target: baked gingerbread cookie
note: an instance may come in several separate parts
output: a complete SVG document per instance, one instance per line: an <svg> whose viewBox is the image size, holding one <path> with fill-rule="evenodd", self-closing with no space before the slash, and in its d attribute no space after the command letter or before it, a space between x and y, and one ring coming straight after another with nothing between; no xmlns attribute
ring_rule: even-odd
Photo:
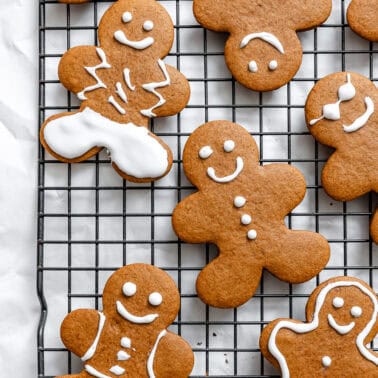
<svg viewBox="0 0 378 378"><path fill-rule="evenodd" d="M167 273L153 266L144 264L133 264L120 269L111 276L106 284L103 294L103 311L84 309L75 310L64 319L61 328L61 337L66 348L81 358L84 364L84 369L80 374L63 376L67 378L105 378L128 377L169 378L173 377L182 378L188 377L193 367L194 361L193 353L189 345L179 336L166 330L172 324L178 313L180 305L180 295L174 282Z"/></svg>
<svg viewBox="0 0 378 378"><path fill-rule="evenodd" d="M347 12L347 18L351 28L358 34L364 38L368 40L378 42L378 0L352 0Z"/></svg>
<svg viewBox="0 0 378 378"><path fill-rule="evenodd" d="M305 109L307 124L312 135L321 143L336 149L327 162L322 173L322 183L325 190L332 198L341 201L348 201L353 200L371 191L378 193L378 91L374 83L365 77L353 72L339 72L328 76L319 81L312 90L307 100ZM372 234L378 243L378 227L375 213L375 219L372 223Z"/></svg>
<svg viewBox="0 0 378 378"><path fill-rule="evenodd" d="M77 95L82 103L79 111L64 113L52 116L42 125L40 136L41 142L48 152L63 162L75 163L89 159L103 148L108 150L114 167L119 174L126 179L137 182L148 182L161 178L169 172L172 164L172 154L168 146L147 128L151 118L177 114L185 107L189 99L190 89L186 78L174 68L165 64L162 59L170 52L174 36L174 27L168 12L156 0L117 0L106 12L102 18L98 30L99 46L77 46L65 53L59 65L59 79L67 89Z"/></svg>
<svg viewBox="0 0 378 378"><path fill-rule="evenodd" d="M306 306L306 322L289 319L279 319L272 322L264 329L260 339L260 345L263 355L275 366L280 369L283 378L343 377L378 377L378 354L369 349L367 345L372 342L378 331L377 315L378 311L378 304L375 292L364 282L356 278L348 277L337 277L329 280L320 285L311 295Z"/></svg>
<svg viewBox="0 0 378 378"><path fill-rule="evenodd" d="M198 191L178 204L173 213L173 227L179 237L187 243L213 243L219 247L219 256L204 268L198 277L196 286L199 297L206 303L216 307L238 307L252 297L259 283L264 267L281 280L293 283L299 283L309 280L321 271L329 260L329 244L319 233L291 230L286 227L284 219L304 198L306 191L306 182L300 171L290 165L278 164L260 166L257 146L252 136L242 126L226 121L214 121L201 126L190 136L184 149L183 162L185 174Z"/></svg>
<svg viewBox="0 0 378 378"><path fill-rule="evenodd" d="M302 62L302 47L296 32L314 28L326 21L330 14L332 7L332 0L275 0L194 0L194 14L199 23L206 28L218 32L226 32L230 34L225 47L225 55L226 63L236 80L248 88L257 91L268 91L276 89L285 85L295 76Z"/></svg>

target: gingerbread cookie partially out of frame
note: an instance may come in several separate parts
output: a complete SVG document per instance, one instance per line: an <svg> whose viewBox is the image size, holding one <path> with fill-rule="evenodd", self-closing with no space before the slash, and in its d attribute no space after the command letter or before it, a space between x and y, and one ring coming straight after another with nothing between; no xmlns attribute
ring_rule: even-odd
<svg viewBox="0 0 378 378"><path fill-rule="evenodd" d="M206 303L216 307L238 307L252 297L259 283L264 268L283 281L294 283L300 283L311 279L325 267L329 258L329 246L325 238L314 232L289 230L285 223L284 218L305 198L306 184L302 173L292 166L285 164L273 164L260 167L257 147L253 137L242 126L226 121L214 121L199 127L189 138L184 150L183 163L186 176L198 188L198 192L191 195L178 204L173 213L173 224L176 234L184 241L190 243L213 243L219 247L219 256L204 268L197 279L197 292L201 299Z"/></svg>
<svg viewBox="0 0 378 378"><path fill-rule="evenodd" d="M348 201L353 200L371 191L378 192L378 90L373 82L360 74L349 72L339 72L328 76L319 81L312 90L307 100L305 109L307 122L310 131L317 141L336 149L327 162L322 173L322 184L326 192L333 198L340 201ZM377 209L371 224L372 237L378 243L378 232Z"/></svg>
<svg viewBox="0 0 378 378"><path fill-rule="evenodd" d="M347 13L347 18L351 28L358 34L364 38L371 41L378 42L378 0L352 0Z"/></svg>
<svg viewBox="0 0 378 378"><path fill-rule="evenodd" d="M102 299L103 307L103 312L89 309L81 309L71 312L64 320L61 327L61 337L67 349L80 357L84 365L84 369L80 374L63 376L65 378L113 378L117 377L160 378L187 378L191 372L194 362L193 352L187 342L179 336L167 330L177 316L180 305L180 296L177 288L171 277L162 270L150 265L142 264L132 264L118 270L110 277L105 286Z"/></svg>
<svg viewBox="0 0 378 378"><path fill-rule="evenodd" d="M313 29L326 21L330 14L332 7L332 0L233 0L194 0L194 14L199 23L206 28L219 32L226 32L230 34L225 47L225 55L226 63L236 80L248 88L258 91L268 91L276 89L286 84L294 77L302 62L302 47L296 31Z"/></svg>
<svg viewBox="0 0 378 378"><path fill-rule="evenodd" d="M100 47L90 46L80 46L70 49L63 57L59 66L59 79L68 90L76 94L82 102L79 112L64 113L52 116L43 124L40 134L41 142L48 152L61 161L72 163L87 160L104 148L109 151L114 167L119 174L126 179L137 182L148 182L161 178L169 172L172 164L172 154L168 146L147 128L150 118L163 117L176 114L182 110L188 102L190 91L188 82L182 74L162 60L169 52L173 43L174 29L172 21L166 10L156 0L119 0L106 11L100 22L98 34Z"/></svg>
<svg viewBox="0 0 378 378"><path fill-rule="evenodd" d="M275 366L280 369L282 378L345 377L378 377L378 354L367 347L377 334L378 330L378 304L377 297L373 289L364 282L356 278L348 277L337 277L329 280L320 285L311 295L306 306L306 322L289 319L279 319L272 322L264 329L260 339L260 345L263 355Z"/></svg>

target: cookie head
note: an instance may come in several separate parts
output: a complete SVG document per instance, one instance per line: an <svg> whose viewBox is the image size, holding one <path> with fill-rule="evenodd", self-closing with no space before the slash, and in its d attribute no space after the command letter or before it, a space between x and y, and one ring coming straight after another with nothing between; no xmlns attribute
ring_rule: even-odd
<svg viewBox="0 0 378 378"><path fill-rule="evenodd" d="M150 325L154 327L165 328L174 321L179 309L180 299L179 294L174 282L167 273L153 266L142 264L133 264L120 269L109 279L104 290L103 305L105 314L111 314L118 319L126 321L133 325Z"/></svg>
<svg viewBox="0 0 378 378"><path fill-rule="evenodd" d="M104 14L99 29L99 37L102 48L111 49L114 54L124 54L138 55L145 53L151 57L163 57L167 55L172 46L174 35L174 30L171 18L165 9L156 0L119 0Z"/></svg>
<svg viewBox="0 0 378 378"><path fill-rule="evenodd" d="M197 129L187 143L184 151L185 171L190 181L198 187L203 187L207 185L222 185L240 180L249 166L255 165L258 160L258 154L256 145L253 138L249 134L247 130L240 126L226 121L215 121L202 126Z"/></svg>
<svg viewBox="0 0 378 378"><path fill-rule="evenodd" d="M244 85L248 87L252 85L253 89L263 91L272 90L282 86L288 82L296 73L301 63L302 48L295 32L289 29L273 30L262 29L248 34L235 34L231 36L226 45L226 60L227 64L234 74L236 79Z"/></svg>

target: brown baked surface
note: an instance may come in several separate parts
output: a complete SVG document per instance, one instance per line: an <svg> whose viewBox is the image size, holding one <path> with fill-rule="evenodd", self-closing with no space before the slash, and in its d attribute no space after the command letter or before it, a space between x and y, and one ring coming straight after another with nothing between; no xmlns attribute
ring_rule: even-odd
<svg viewBox="0 0 378 378"><path fill-rule="evenodd" d="M347 18L351 28L358 34L364 38L368 40L378 42L378 0L353 0L350 5L347 12Z"/></svg>

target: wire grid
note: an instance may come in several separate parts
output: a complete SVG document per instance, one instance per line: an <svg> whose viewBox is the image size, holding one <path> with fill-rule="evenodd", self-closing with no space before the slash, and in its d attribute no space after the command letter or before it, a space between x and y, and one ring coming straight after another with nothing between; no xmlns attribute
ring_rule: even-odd
<svg viewBox="0 0 378 378"><path fill-rule="evenodd" d="M224 66L223 55L224 35L209 32L190 20L191 0L167 0L161 2L170 12L175 21L176 36L174 48L167 61L185 73L192 86L192 100L182 114L169 119L152 122L152 131L170 143L175 155L174 167L168 179L154 184L135 185L116 178L105 155L100 154L91 160L77 165L66 165L58 162L39 147L38 266L37 287L42 306L38 337L38 374L44 378L80 371L78 360L64 349L59 340L59 324L66 313L81 307L100 308L103 284L112 272L121 266L134 261L148 262L164 268L176 281L181 293L182 308L172 328L191 343L197 359L192 377L218 376L231 377L272 377L278 374L263 358L258 347L258 338L263 326L276 317L294 317L304 320L304 306L311 291L322 281L332 276L347 274L363 278L375 289L374 274L377 268L374 246L369 238L368 226L375 204L374 194L370 194L350 203L337 203L326 196L321 186L320 173L330 151L314 141L305 127L303 113L305 95L320 77L337 70L354 69L377 81L376 45L361 40L350 31L345 18L348 1L334 0L333 17L318 29L300 34L304 44L304 68L291 83L273 94L264 94L247 91L234 81ZM329 239L332 251L331 261L320 276L303 285L286 285L265 272L260 287L252 300L238 309L218 310L206 306L199 301L194 290L195 277L206 263L216 255L215 247L186 245L170 233L170 217L173 206L193 190L182 172L182 148L191 131L202 123L218 118L225 118L245 125L260 145L260 160L262 164L277 162L293 164L305 172L308 188L306 199L287 219L287 224L295 229L299 226L321 232ZM69 93L63 92L56 77L50 78L48 64L53 60L55 67L63 52L71 46L72 35L90 34L93 43L97 43L97 26L101 14L112 2L97 1L81 6L62 5L53 0L40 0L40 98L39 102L40 124L51 114L76 109L78 104ZM92 237L81 239L76 230L78 220L93 225ZM113 221L108 229L118 228L120 232L116 237L112 233L102 236L103 221ZM50 48L57 36L64 40L65 47L59 51ZM149 232L136 238L131 226L136 224ZM133 209L132 204L141 196L148 209ZM106 203L116 196L119 208L106 210ZM200 72L189 72L196 65L185 63L188 58L195 59ZM77 22L75 17L83 12L91 17L84 22ZM284 145L285 155L274 156L275 147ZM90 184L78 184L77 177L85 178L89 171ZM57 88L58 96L51 95L50 86ZM172 202L170 211L160 204ZM90 282L89 289L82 286L87 278ZM84 209L82 203L87 203L92 210ZM50 232L52 225L58 230L55 234ZM119 256L109 264L108 257ZM48 20L53 13L60 17ZM328 63L330 72L323 72Z"/></svg>

